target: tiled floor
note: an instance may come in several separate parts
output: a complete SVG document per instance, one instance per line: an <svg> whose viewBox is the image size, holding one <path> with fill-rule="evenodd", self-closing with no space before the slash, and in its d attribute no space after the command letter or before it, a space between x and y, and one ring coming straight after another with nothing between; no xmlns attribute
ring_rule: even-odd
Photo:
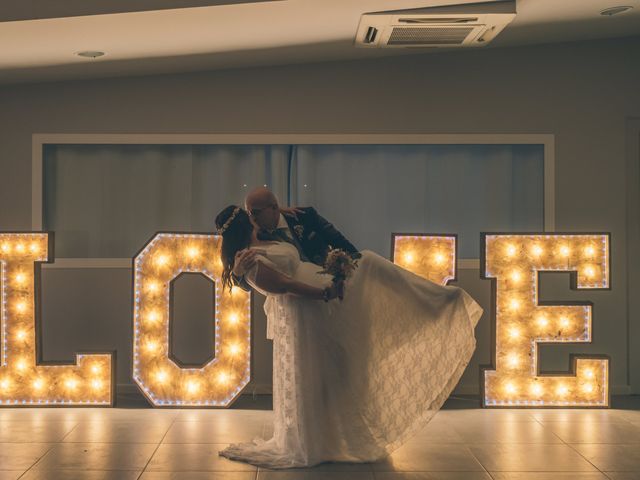
<svg viewBox="0 0 640 480"><path fill-rule="evenodd" d="M392 454L386 461L374 464L352 464L326 463L311 469L267 470L228 460L216 453L228 443L242 441L270 433L272 414L269 396L243 396L229 410L162 410L149 408L139 396L123 397L115 409L69 408L34 409L30 408L0 408L0 480L110 479L119 480L211 480L326 480L331 479L376 480L574 480L640 480L640 397L614 397L614 408L607 410L482 410L474 398L451 398L424 430Z"/></svg>

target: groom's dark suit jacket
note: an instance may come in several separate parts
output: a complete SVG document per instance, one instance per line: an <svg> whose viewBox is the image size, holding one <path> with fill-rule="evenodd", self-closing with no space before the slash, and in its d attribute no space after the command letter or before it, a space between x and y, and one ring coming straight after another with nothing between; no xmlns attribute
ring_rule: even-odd
<svg viewBox="0 0 640 480"><path fill-rule="evenodd" d="M329 222L324 218L318 214L314 207L305 207L299 208L302 212L297 214L297 218L293 214L283 213L285 219L293 236L294 236L301 248L305 256L312 262L322 267L330 249L335 248L341 249L350 254L354 258L359 258L361 255L355 246L350 242ZM246 282L244 278L239 279L232 275L233 282L245 290L250 291L250 287Z"/></svg>

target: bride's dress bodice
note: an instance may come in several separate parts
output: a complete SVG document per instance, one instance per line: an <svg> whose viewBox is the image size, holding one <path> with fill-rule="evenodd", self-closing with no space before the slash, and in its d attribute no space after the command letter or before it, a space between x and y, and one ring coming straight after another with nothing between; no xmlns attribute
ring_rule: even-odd
<svg viewBox="0 0 640 480"><path fill-rule="evenodd" d="M314 286L322 288L330 283L331 279L330 275L317 273L323 268L313 263L301 261L299 253L295 246L286 242L274 242L268 244L252 247L251 248L257 252L257 261L261 262L298 281ZM250 285L265 296L273 295L263 290L255 284L255 280L258 269L257 265L247 273L247 279Z"/></svg>

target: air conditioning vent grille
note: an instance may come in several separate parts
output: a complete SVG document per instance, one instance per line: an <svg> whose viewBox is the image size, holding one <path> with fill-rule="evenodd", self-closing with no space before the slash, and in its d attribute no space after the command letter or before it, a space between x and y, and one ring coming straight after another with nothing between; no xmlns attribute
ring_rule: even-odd
<svg viewBox="0 0 640 480"><path fill-rule="evenodd" d="M463 27L394 27L386 45L459 45L463 43L466 38L475 28L468 25Z"/></svg>

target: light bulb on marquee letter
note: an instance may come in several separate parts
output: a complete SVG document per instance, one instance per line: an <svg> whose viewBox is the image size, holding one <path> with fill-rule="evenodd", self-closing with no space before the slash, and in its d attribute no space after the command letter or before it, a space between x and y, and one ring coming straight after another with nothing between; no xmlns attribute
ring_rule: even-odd
<svg viewBox="0 0 640 480"><path fill-rule="evenodd" d="M392 238L392 261L402 267L435 283L446 285L448 281L456 280L456 248L457 234L401 234L393 233Z"/></svg>
<svg viewBox="0 0 640 480"><path fill-rule="evenodd" d="M482 403L485 407L609 407L609 358L602 355L571 355L570 371L561 373L540 373L538 345L542 343L584 343L592 341L592 302L538 302L540 271L571 272L571 289L609 289L610 234L495 234L481 233L481 278L492 279L495 306L492 316L494 321L495 355L492 366L481 367L481 378L483 382Z"/></svg>
<svg viewBox="0 0 640 480"><path fill-rule="evenodd" d="M114 399L115 352L84 352L77 354L75 365L58 362L41 362L41 345L37 345L36 332L40 330L40 284L41 264L53 262L53 234L38 232L0 232L0 324L2 351L0 366L0 407L30 406L113 406Z"/></svg>
<svg viewBox="0 0 640 480"><path fill-rule="evenodd" d="M251 334L251 309L249 293L238 288L222 291L222 266L219 260L221 239L218 235L204 234L157 233L134 259L134 321L133 344L133 378L152 405L164 407L227 407L235 400L250 380ZM195 273L202 274L213 282L215 294L215 325L214 358L201 366L194 368L182 366L170 353L170 337L172 284L183 273Z"/></svg>

